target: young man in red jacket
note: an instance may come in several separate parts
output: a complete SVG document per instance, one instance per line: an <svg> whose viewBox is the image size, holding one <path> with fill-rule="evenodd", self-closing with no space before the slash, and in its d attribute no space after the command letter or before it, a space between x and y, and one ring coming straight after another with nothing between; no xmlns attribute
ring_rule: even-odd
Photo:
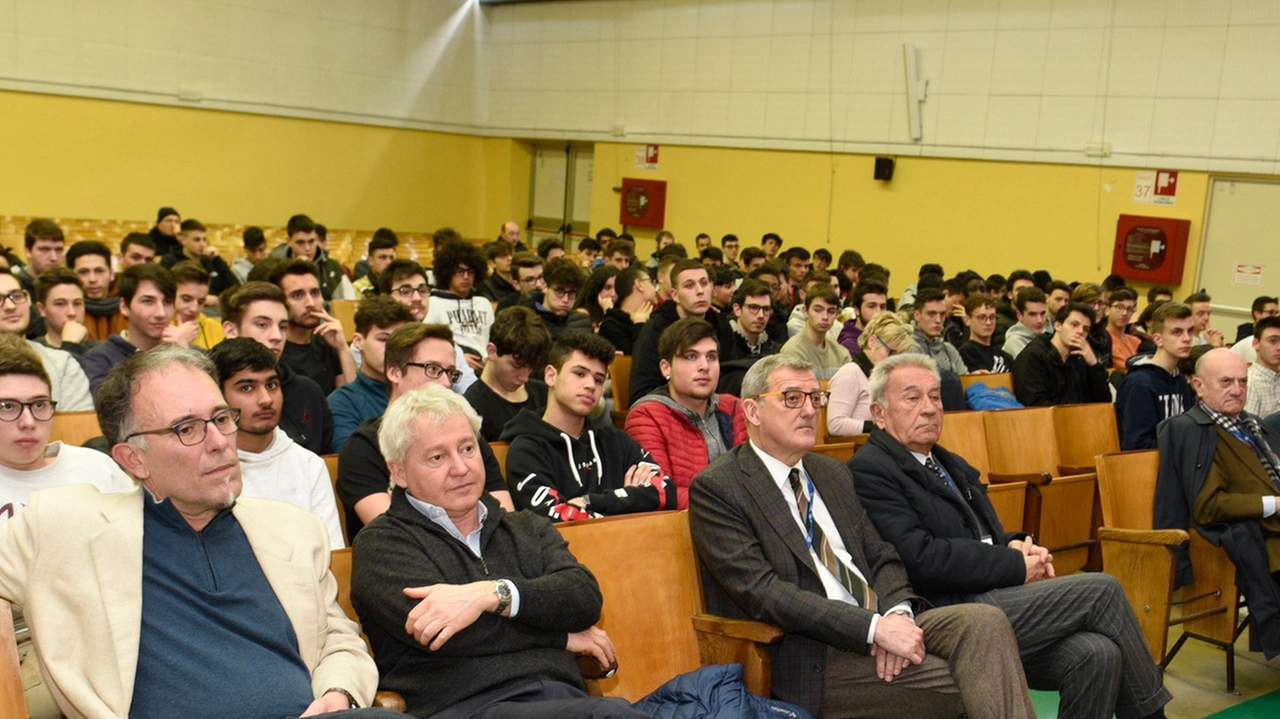
<svg viewBox="0 0 1280 719"><path fill-rule="evenodd" d="M662 333L658 342L659 368L668 382L636 401L627 416L625 429L669 474L677 487L679 509L687 508L689 486L694 476L716 458L747 438L746 426L741 403L736 396L715 393L720 374L719 353L715 327L699 317L688 317L675 322Z"/></svg>

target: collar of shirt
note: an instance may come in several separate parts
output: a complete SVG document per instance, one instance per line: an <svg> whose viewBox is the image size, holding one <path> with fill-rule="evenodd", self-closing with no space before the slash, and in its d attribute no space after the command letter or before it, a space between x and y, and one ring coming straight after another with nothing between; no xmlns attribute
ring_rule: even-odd
<svg viewBox="0 0 1280 719"><path fill-rule="evenodd" d="M753 443L749 441L750 447L761 460L771 477L786 497L789 505L797 519L803 522L803 518L800 518L794 494L790 486L789 476L791 469L799 469L802 480L807 480L808 476L803 465L803 459L791 467L763 451Z"/></svg>
<svg viewBox="0 0 1280 719"><path fill-rule="evenodd" d="M910 450L908 450L915 459L922 465L926 465L927 459L931 457L931 453L927 454L923 454ZM936 457L934 459L935 463L937 463Z"/></svg>
<svg viewBox="0 0 1280 719"><path fill-rule="evenodd" d="M488 510L482 501L478 503L479 527L465 537L456 527L443 508L417 499L406 492L405 496L412 507L431 521L441 527L453 537L464 543L477 557L481 557L480 536L488 516Z"/></svg>

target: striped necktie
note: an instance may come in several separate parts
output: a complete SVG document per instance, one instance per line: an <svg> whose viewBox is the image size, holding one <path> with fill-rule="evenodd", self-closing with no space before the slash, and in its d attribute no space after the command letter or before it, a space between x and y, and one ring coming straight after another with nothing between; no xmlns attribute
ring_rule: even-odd
<svg viewBox="0 0 1280 719"><path fill-rule="evenodd" d="M934 461L932 455L927 455L925 462L925 466L945 482L950 489L958 494L958 488L947 474L941 470L940 466Z"/></svg>
<svg viewBox="0 0 1280 719"><path fill-rule="evenodd" d="M819 524L813 520L808 494L800 479L799 469L792 468L788 477L791 488L795 495L800 515L805 523L808 541L826 567L849 592L862 607L877 612L877 596L874 590L854 571L837 556Z"/></svg>

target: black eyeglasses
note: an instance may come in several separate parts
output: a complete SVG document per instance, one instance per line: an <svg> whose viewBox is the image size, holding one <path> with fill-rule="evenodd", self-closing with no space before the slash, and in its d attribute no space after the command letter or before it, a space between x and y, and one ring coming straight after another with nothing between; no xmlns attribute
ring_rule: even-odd
<svg viewBox="0 0 1280 719"><path fill-rule="evenodd" d="M175 435L184 446L194 446L204 441L207 435L207 428L210 423L223 435L231 435L237 431L241 413L239 408L225 408L214 413L212 417L207 419L194 418L179 422L170 427L158 429L134 432L124 437L122 443L134 437L145 435L163 435L171 433Z"/></svg>
<svg viewBox="0 0 1280 719"><path fill-rule="evenodd" d="M893 356L898 354L898 351L889 346L883 339L877 336L875 338L888 354L888 356Z"/></svg>
<svg viewBox="0 0 1280 719"><path fill-rule="evenodd" d="M33 419L37 421L47 421L51 419L55 411L57 402L47 399L39 399L28 402L22 402L10 399L0 399L0 421L11 422L17 421L21 416L24 409L29 409Z"/></svg>
<svg viewBox="0 0 1280 719"><path fill-rule="evenodd" d="M442 374L447 375L451 384L457 382L462 376L462 372L456 369L446 368L438 363L430 362L425 363L417 362L405 362L406 366L421 367L427 378L434 380L440 378Z"/></svg>
<svg viewBox="0 0 1280 719"><path fill-rule="evenodd" d="M414 287L414 286L404 285L393 289L393 291L402 298L410 298L415 294L425 297L429 294L429 290L426 285Z"/></svg>
<svg viewBox="0 0 1280 719"><path fill-rule="evenodd" d="M2 307L6 301L11 302L16 307L21 306L27 303L28 299L25 291L18 290L6 294L0 295L0 307Z"/></svg>
<svg viewBox="0 0 1280 719"><path fill-rule="evenodd" d="M798 409L802 407L806 399L812 401L815 408L827 407L829 393L820 390L808 393L798 390L788 390L765 393L756 395L757 399L773 396L782 396L785 407L789 409Z"/></svg>

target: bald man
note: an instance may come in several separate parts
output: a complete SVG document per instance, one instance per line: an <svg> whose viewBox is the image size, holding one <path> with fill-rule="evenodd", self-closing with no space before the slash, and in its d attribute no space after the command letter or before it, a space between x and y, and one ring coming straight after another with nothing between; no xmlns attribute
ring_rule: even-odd
<svg viewBox="0 0 1280 719"><path fill-rule="evenodd" d="M1157 431L1160 464L1154 520L1154 527L1186 529L1190 524L1213 544L1222 546L1237 568L1237 582L1248 599L1252 649L1264 651L1268 659L1280 655L1280 590L1275 577L1280 568L1280 519L1277 515L1277 497L1280 493L1280 439L1244 409L1248 372L1245 361L1226 348L1210 350L1198 361L1192 383L1200 401L1195 407L1162 423ZM1189 555L1180 547L1177 586L1186 585L1193 577Z"/></svg>

